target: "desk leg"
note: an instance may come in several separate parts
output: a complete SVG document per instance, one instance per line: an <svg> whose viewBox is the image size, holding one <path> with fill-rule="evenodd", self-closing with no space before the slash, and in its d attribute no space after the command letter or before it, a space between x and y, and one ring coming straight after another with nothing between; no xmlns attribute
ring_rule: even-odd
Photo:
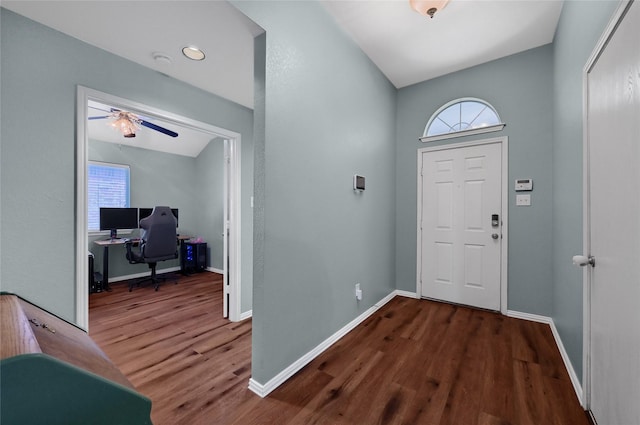
<svg viewBox="0 0 640 425"><path fill-rule="evenodd" d="M103 279L102 286L103 290L110 291L111 291L111 289L109 285L108 276L109 254L109 246L105 244L103 254Z"/></svg>

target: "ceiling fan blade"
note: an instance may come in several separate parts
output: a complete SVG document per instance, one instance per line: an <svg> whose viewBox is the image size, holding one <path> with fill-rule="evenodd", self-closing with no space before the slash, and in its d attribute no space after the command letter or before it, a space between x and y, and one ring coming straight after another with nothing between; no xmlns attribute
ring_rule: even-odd
<svg viewBox="0 0 640 425"><path fill-rule="evenodd" d="M95 106L94 106L90 104L89 103L88 108L90 108L99 111L108 113L113 111Z"/></svg>
<svg viewBox="0 0 640 425"><path fill-rule="evenodd" d="M92 117L88 117L88 120L92 120L101 119L109 118L111 116L107 115L105 116L100 116Z"/></svg>
<svg viewBox="0 0 640 425"><path fill-rule="evenodd" d="M179 134L171 130L159 126L144 120L141 120L140 125L160 132L169 136L176 138Z"/></svg>

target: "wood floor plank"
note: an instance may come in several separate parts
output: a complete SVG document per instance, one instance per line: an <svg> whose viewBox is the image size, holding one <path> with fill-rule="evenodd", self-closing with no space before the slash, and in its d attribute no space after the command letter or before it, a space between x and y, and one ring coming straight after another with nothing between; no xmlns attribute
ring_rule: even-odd
<svg viewBox="0 0 640 425"><path fill-rule="evenodd" d="M488 348L485 353L486 359L481 404L481 413L478 420L479 424L484 422L489 423L496 418L505 423L514 423L514 410L513 387L514 378L512 361L511 334L510 320L501 315L494 315L488 323L491 333L488 339Z"/></svg>
<svg viewBox="0 0 640 425"><path fill-rule="evenodd" d="M549 424L554 424L550 419L549 408L547 401L547 394L544 388L542 371L540 365L536 363L516 359L513 361L514 375L514 393L516 417L516 423L524 425Z"/></svg>
<svg viewBox="0 0 640 425"><path fill-rule="evenodd" d="M114 291L90 295L90 334L139 391L152 399L152 421L157 425L187 424L192 425L367 425L374 424L397 425L590 425L577 399L548 326L469 308L424 300L396 297L262 400L250 391L252 319L234 323L222 318L222 278L218 274L206 272L179 279L178 284L166 283L157 292L149 287L141 287L129 292L126 283L112 285Z"/></svg>

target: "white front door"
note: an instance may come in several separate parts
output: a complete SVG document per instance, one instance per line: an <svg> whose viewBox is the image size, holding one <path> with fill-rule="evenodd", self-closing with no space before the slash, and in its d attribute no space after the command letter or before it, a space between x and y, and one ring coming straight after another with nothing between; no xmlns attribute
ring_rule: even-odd
<svg viewBox="0 0 640 425"><path fill-rule="evenodd" d="M590 309L590 330L586 336L589 357L587 361L588 384L587 403L597 423L604 425L619 425L640 424L640 4L634 2L587 73L587 174L588 178L586 254L594 256L595 264L586 271Z"/></svg>
<svg viewBox="0 0 640 425"><path fill-rule="evenodd" d="M421 168L421 255L420 268L421 296L441 300L500 311L501 302L502 192L502 143L491 143L454 148L436 148L422 151Z"/></svg>

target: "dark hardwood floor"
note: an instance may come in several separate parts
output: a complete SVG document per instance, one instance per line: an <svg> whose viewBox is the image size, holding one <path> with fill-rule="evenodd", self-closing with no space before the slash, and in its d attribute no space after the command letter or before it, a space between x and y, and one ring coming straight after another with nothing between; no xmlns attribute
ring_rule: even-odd
<svg viewBox="0 0 640 425"><path fill-rule="evenodd" d="M90 300L90 334L141 393L151 398L153 424L223 424L246 425L260 424L297 425L317 424L348 425L390 424L415 425L589 425L577 399L548 326L463 307L428 301L397 297L313 361L287 382L263 399L247 389L251 366L251 320L234 323L222 319L222 276L206 272L189 277L180 277L179 284L165 283L158 292L149 287L136 288L130 294L125 283L115 284L111 293L92 294Z"/></svg>

